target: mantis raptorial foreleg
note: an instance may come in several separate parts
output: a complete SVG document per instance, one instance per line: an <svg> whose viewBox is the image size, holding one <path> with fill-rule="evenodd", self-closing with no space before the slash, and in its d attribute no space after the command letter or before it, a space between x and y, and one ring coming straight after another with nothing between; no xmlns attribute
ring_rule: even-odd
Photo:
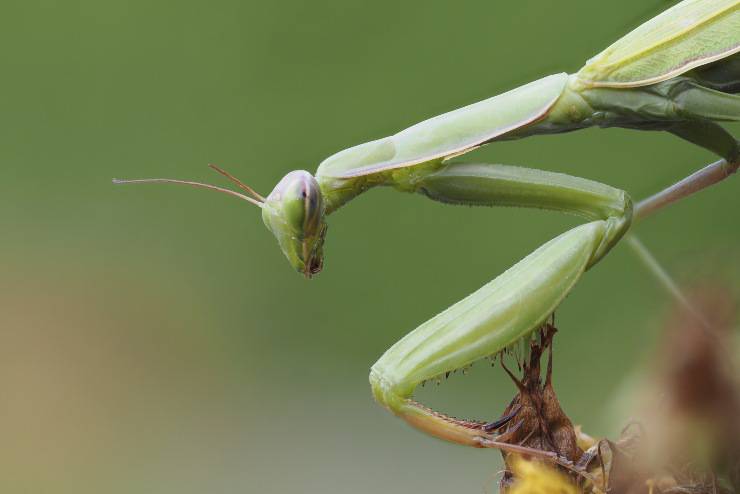
<svg viewBox="0 0 740 494"><path fill-rule="evenodd" d="M424 323L387 350L371 369L370 381L375 398L382 405L415 427L427 433L452 442L472 446L483 446L480 440L495 438L483 430L485 422L461 421L426 408L411 399L415 387L424 381L437 379L459 368L464 368L480 358L496 354L525 336L540 325L554 310L584 272L595 250L601 242L606 230L604 221L595 221L575 228L550 241L489 283L435 317Z"/></svg>
<svg viewBox="0 0 740 494"><path fill-rule="evenodd" d="M572 229L547 243L480 289L415 329L388 350L372 367L370 379L375 397L381 404L413 426L437 437L461 444L482 447L493 437L485 428L485 423L459 420L429 409L411 399L415 387L423 381L437 379L454 370L466 367L480 358L495 355L521 339L526 338L545 321L571 289L583 272L599 260L629 227L632 213L631 201L625 192L599 183L562 174L501 165L469 164L454 164L416 179L413 184L417 191L433 199L449 203L476 205L499 205L544 208L572 213L596 220Z"/></svg>

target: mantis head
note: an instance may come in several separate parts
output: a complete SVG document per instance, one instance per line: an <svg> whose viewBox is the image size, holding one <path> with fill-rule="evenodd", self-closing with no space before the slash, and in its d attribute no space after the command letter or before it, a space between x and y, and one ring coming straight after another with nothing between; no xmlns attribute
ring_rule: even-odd
<svg viewBox="0 0 740 494"><path fill-rule="evenodd" d="M321 271L323 264L323 247L327 226L325 220L325 210L323 198L318 182L309 172L299 170L288 173L275 187L262 204L262 215L264 223L277 239L281 249L293 268L309 278Z"/></svg>
<svg viewBox="0 0 740 494"><path fill-rule="evenodd" d="M301 170L290 172L280 181L266 198L225 171L214 165L208 166L226 177L247 193L245 194L208 184L190 181L160 178L150 179L124 180L114 179L114 184L145 183L174 183L209 189L228 194L244 200L261 208L264 223L277 239L281 249L293 268L309 278L321 271L323 264L323 245L327 227L325 220L325 209L323 197L318 182L309 172Z"/></svg>

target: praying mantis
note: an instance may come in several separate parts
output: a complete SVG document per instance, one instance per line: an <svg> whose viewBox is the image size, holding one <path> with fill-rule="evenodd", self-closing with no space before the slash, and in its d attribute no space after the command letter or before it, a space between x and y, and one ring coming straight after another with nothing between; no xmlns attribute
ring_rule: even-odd
<svg viewBox="0 0 740 494"><path fill-rule="evenodd" d="M604 258L633 224L633 202L625 191L591 180L543 170L498 164L460 162L456 158L486 144L544 134L557 134L595 126L667 131L725 159L719 165L724 175L736 170L740 151L738 141L719 124L740 119L740 0L684 0L626 35L593 58L575 74L553 74L507 92L427 120L392 135L343 150L321 162L314 176L305 170L291 171L264 197L220 168L213 167L241 188L244 193L203 183L170 179L113 180L117 183L178 183L227 193L262 208L262 217L292 267L308 279L322 271L328 216L371 188L386 186L449 204L481 206L512 206L553 210L581 216L586 222L552 239L475 292L414 329L386 351L372 367L369 378L375 401L416 428L433 436L459 444L476 447L496 447L496 427L481 421L460 420L418 404L413 398L415 387L532 339L585 272Z"/></svg>

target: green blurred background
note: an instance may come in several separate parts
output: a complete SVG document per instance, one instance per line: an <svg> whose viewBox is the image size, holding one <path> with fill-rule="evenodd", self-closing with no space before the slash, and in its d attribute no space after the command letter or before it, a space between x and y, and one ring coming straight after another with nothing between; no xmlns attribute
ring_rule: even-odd
<svg viewBox="0 0 740 494"><path fill-rule="evenodd" d="M663 0L474 1L442 2L377 0L187 1L5 0L0 21L3 70L0 85L0 220L3 230L0 326L0 491L72 493L332 492L478 492L495 490L500 454L445 444L414 431L373 403L366 377L371 364L404 333L468 293L577 220L546 212L449 207L389 190L375 190L331 216L324 273L310 283L291 271L255 208L221 195L173 187L113 187L110 178L163 176L221 182L205 165L217 163L265 194L288 170L314 168L329 154L556 71L576 71L584 61L631 28L672 4ZM627 375L649 359L670 300L624 244L585 278L559 311L555 378L563 406L572 418L596 435L613 431L614 395ZM643 198L714 158L665 134L590 130L494 145L473 153L475 159L557 170L606 182ZM639 228L640 235L678 279L738 272L737 183L725 183L651 219ZM515 390L499 369L477 369L434 390L423 389L421 400L462 416L497 417Z"/></svg>

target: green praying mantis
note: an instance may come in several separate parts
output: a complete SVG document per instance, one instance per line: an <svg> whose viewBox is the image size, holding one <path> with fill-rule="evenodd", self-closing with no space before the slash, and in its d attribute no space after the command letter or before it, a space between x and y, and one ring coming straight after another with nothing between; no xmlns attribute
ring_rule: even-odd
<svg viewBox="0 0 740 494"><path fill-rule="evenodd" d="M588 61L576 74L553 74L510 91L427 120L389 136L346 149L322 161L315 175L303 170L289 172L265 198L220 168L213 167L240 187L244 193L202 183L169 179L114 180L118 183L179 183L227 193L260 207L264 223L274 235L292 267L309 279L322 269L328 215L373 187L388 186L404 192L418 193L442 203L482 206L513 206L554 210L581 216L588 221L551 240L487 284L407 334L383 354L370 370L370 386L377 402L414 427L439 438L473 447L496 447L496 424L456 419L415 402L412 395L419 384L442 376L531 339L585 272L599 262L627 232L633 221L633 203L625 191L586 179L548 171L497 164L459 162L453 159L489 143L544 134L557 134L595 126L666 131L721 156L722 174L736 170L740 151L737 139L717 123L740 119L740 0L685 0L637 28Z"/></svg>

